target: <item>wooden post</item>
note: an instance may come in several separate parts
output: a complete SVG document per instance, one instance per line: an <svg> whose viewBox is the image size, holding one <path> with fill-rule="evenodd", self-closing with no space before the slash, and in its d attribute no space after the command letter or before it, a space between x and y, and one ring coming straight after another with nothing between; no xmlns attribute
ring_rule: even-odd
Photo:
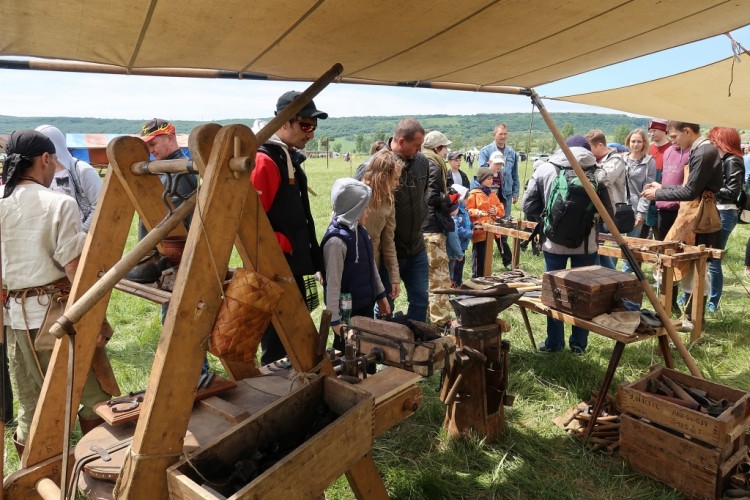
<svg viewBox="0 0 750 500"><path fill-rule="evenodd" d="M237 179L227 164L233 156L235 136L241 138L241 156L253 156L257 148L254 135L246 126L235 125L222 128L217 135L208 168L200 190L196 212L191 225L169 308L147 388L147 396L143 405L133 441L115 490L115 495L124 498L167 498L165 469L179 458L193 403L196 383L199 377L202 359L206 351L207 339L222 300L222 285L240 220L241 209L248 194L249 178L248 173L239 173ZM130 164L121 164L116 157L111 160L113 168L126 169Z"/></svg>
<svg viewBox="0 0 750 500"><path fill-rule="evenodd" d="M133 218L134 210L122 181L111 170L107 173L94 220L88 234L68 304L68 308L99 279L99 273L112 267L122 255ZM25 468L62 454L61 424L64 420L68 340L56 342L31 426L29 437L21 466ZM108 292L102 300L83 317L76 327L76 363L73 388L73 407L77 408L91 363L97 338L104 318L110 295ZM147 158L148 152L143 142L134 138L125 138L130 140L122 155L132 160ZM157 185L143 185L139 196L160 196L162 187L158 179L151 179Z"/></svg>

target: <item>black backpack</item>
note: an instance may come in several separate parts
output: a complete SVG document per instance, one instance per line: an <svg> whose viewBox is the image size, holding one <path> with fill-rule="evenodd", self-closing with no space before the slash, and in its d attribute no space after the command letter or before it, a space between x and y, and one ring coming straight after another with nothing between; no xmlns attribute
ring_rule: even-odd
<svg viewBox="0 0 750 500"><path fill-rule="evenodd" d="M558 174L553 183L542 217L543 230L544 236L554 243L570 248L576 248L585 243L586 253L589 234L593 228L596 209L578 177L572 168L555 165ZM595 166L583 171L596 192L598 183L594 175Z"/></svg>

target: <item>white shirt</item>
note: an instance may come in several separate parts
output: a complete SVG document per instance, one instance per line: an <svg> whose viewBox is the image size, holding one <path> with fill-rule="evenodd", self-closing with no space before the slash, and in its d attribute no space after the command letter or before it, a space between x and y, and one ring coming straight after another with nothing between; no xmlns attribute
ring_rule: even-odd
<svg viewBox="0 0 750 500"><path fill-rule="evenodd" d="M75 199L36 184L17 185L9 198L0 199L1 246L3 273L3 289L16 290L49 284L65 276L64 266L81 255L86 236L82 230L78 208ZM37 328L41 325L46 309L46 298L29 297L24 306L26 319L25 323L21 304L10 298L5 317L6 324L15 329Z"/></svg>

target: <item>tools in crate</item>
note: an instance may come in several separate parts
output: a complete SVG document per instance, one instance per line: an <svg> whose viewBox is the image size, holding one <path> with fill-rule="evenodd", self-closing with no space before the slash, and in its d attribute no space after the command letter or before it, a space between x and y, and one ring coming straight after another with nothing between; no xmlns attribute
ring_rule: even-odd
<svg viewBox="0 0 750 500"><path fill-rule="evenodd" d="M743 461L738 464L729 479L729 487L724 493L727 498L750 498L750 451L749 451ZM746 437L750 444L750 434Z"/></svg>
<svg viewBox="0 0 750 500"><path fill-rule="evenodd" d="M651 378L647 380L646 387L646 392L653 394L656 397L702 413L713 417L717 417L723 413L732 403L726 399L717 400L710 397L706 391L682 383L672 379L661 373L658 378Z"/></svg>
<svg viewBox="0 0 750 500"><path fill-rule="evenodd" d="M586 431L593 417L592 412L595 399L593 396L591 402L581 402L570 409L564 414L554 419L554 423L576 438L584 439L585 446L591 450L611 454L620 447L620 416L613 399L609 396L604 403L602 412L596 420L590 437L585 439Z"/></svg>

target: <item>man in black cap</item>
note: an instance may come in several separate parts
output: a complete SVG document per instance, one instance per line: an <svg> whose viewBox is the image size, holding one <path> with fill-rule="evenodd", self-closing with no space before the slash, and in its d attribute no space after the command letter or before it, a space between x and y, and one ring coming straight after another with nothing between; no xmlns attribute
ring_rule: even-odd
<svg viewBox="0 0 750 500"><path fill-rule="evenodd" d="M258 148L251 180L276 235L277 240L286 258L301 293L305 297L304 276L323 272L323 256L317 239L307 191L307 177L301 165L306 158L301 152L314 135L318 119L326 119L328 114L317 109L312 100L288 121L264 144ZM272 323L262 337L261 364L269 364L285 356L286 352ZM276 114L285 109L301 92L291 91L282 95L277 101Z"/></svg>

